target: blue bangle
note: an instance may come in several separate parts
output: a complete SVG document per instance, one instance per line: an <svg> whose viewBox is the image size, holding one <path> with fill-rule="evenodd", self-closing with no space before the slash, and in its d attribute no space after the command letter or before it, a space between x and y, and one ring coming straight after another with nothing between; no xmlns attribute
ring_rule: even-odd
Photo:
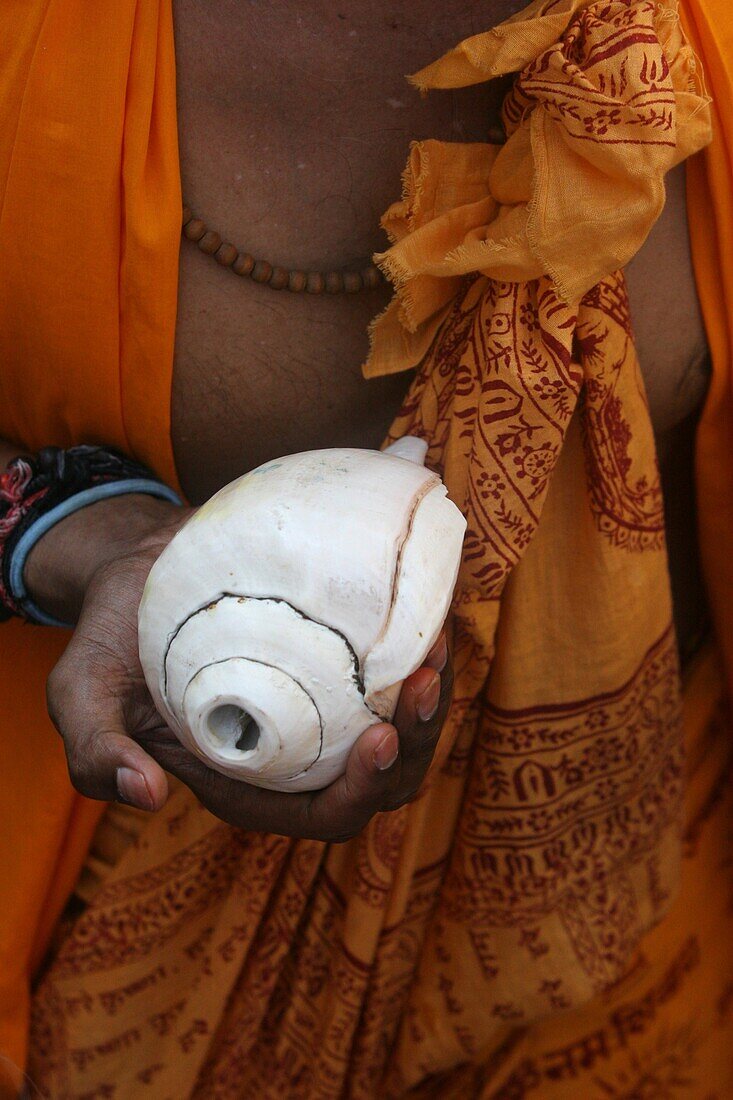
<svg viewBox="0 0 733 1100"><path fill-rule="evenodd" d="M177 494L162 482L143 478L135 478L98 484L71 496L43 515L22 534L14 548L10 564L9 579L10 592L28 618L38 624L68 628L73 628L73 624L64 622L46 613L36 606L28 595L23 575L26 560L31 550L43 535L47 533L54 525L85 506L102 500L133 493L143 493L178 505L182 503Z"/></svg>

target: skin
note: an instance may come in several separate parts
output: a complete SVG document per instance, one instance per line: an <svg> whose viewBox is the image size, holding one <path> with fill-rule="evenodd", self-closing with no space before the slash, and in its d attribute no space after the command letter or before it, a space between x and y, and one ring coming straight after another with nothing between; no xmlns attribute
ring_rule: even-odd
<svg viewBox="0 0 733 1100"><path fill-rule="evenodd" d="M58 617L77 623L72 639L47 682L48 711L64 741L70 775L77 790L91 798L125 801L149 812L162 808L168 796L167 771L186 783L206 808L232 826L342 843L359 832L375 813L396 808L415 797L430 763L450 702L452 678L445 635L440 636L422 668L405 680L393 723L379 723L365 731L352 750L343 776L322 791L291 794L267 791L225 778L204 765L183 748L158 715L147 690L138 657L137 609L148 572L165 546L196 509L181 509L146 496L131 496L120 502L100 502L67 518L39 542L25 566L29 590L40 605ZM0 462L6 463L15 455L15 448L1 444Z"/></svg>
<svg viewBox="0 0 733 1100"><path fill-rule="evenodd" d="M399 176L410 140L428 136L451 141L482 140L497 120L500 85L420 97L405 84L404 75L421 67L463 37L488 28L524 5L516 2L450 2L436 10L432 0L375 4L339 3L244 5L235 0L178 0L175 6L182 181L187 202L224 236L259 255L290 267L345 267L385 247L378 216L399 193ZM377 813L415 797L429 765L449 703L451 675L444 639L404 686L393 725L380 724L367 731L352 750L345 776L321 793L285 796L236 783L210 771L179 746L151 705L137 657L136 612L144 581L154 560L189 513L140 495L93 505L61 522L39 542L27 561L26 582L37 603L58 616L78 622L73 639L48 683L49 711L65 742L71 777L79 791L96 798L122 798L146 809L159 809L167 795L166 770L182 779L214 814L237 826L334 841L353 836ZM330 298L281 294L237 279L185 242L181 250L179 307L172 405L172 434L177 466L190 502L196 504L243 471L280 454L321 446L378 446L410 382L408 375L365 382L361 375L368 321L386 305L388 290ZM706 386L706 347L688 251L683 169L670 173L667 209L627 272L634 324L668 495L676 501L669 532L677 624L685 632L699 614L702 595L690 581L696 569L688 456L681 431L696 414ZM0 461L8 461L16 449L0 445ZM675 325L670 327L669 302L673 300Z"/></svg>
<svg viewBox="0 0 733 1100"><path fill-rule="evenodd" d="M179 744L156 712L144 682L137 655L136 609L147 573L163 547L192 512L186 510L138 541L133 549L96 570L88 586L73 639L50 678L48 687L49 713L65 739L69 768L77 788L90 797L109 799L117 795L147 810L161 807L168 793L164 769L186 782L207 809L234 826L340 843L356 834L378 810L394 809L415 796L433 753L451 694L445 637L441 637L422 668L405 682L393 724L380 723L365 732L351 751L344 775L322 791L288 794L268 791L226 778L206 767Z"/></svg>
<svg viewBox="0 0 733 1100"><path fill-rule="evenodd" d="M430 136L451 140L478 140L485 133L486 91L475 89L421 99L404 79L460 38L481 28L480 17L493 19L492 5L452 2L438 18L431 2L332 5L326 0L303 6L288 0L265 5L177 0L175 7L182 181L186 201L227 238L286 267L324 268L362 265L388 242L379 226L380 215L400 193L400 178L410 141ZM180 475L190 499L201 501L234 475L276 456L326 445L379 446L408 386L408 375L364 382L360 369L368 350L367 325L389 302L389 289L338 297L280 294L233 277L193 247L181 251L178 324L172 410L174 447Z"/></svg>

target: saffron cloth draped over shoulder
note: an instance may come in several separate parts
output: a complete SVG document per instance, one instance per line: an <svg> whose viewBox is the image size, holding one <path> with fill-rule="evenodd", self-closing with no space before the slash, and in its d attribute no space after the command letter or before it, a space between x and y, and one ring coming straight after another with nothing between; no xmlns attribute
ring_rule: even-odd
<svg viewBox="0 0 733 1100"><path fill-rule="evenodd" d="M34 997L30 1073L52 1096L339 1097L403 1096L576 1097L631 1095L632 1033L663 1045L667 1066L707 1059L699 1089L715 1090L724 1035L723 986L733 978L730 962L708 954L725 936L696 939L691 901L714 879L710 774L684 790L683 731L709 745L719 682L712 659L688 685L683 715L654 440L634 346L622 266L638 251L664 204L664 173L711 141L710 104L672 4L643 0L539 0L510 20L461 44L412 79L420 89L451 88L517 74L503 106L506 145L418 143L411 149L402 196L383 217L393 245L377 259L395 286L395 300L374 324L367 375L419 368L391 435L420 434L469 525L454 609L455 698L428 781L415 804L375 818L359 837L343 847L237 831L211 818L182 787L123 854L54 952ZM177 253L165 202L176 203L170 12L166 1L116 2L111 25L69 0L11 6L27 21L31 80L2 149L12 151L0 226L0 247L12 236L19 253L0 280L1 393L13 398L0 430L30 444L102 436L170 469L166 404L151 402L145 429L133 429L128 394L168 394L175 305L170 283ZM84 219L71 193L48 213L48 197L82 177L94 191L94 260L104 278L123 273L108 319L92 319L81 277L64 291L82 333L100 324L98 347L50 326L62 290L46 277L29 241L70 240ZM100 133L99 96L123 128L103 143L102 169L53 157L16 213L41 146L68 154L72 113L40 79L63 54L47 23L55 16L70 67L90 65L77 37L97 33L114 42L115 67L94 73L88 123ZM97 361L118 381L113 412L88 391ZM702 860L687 859L679 895L683 829L699 813ZM669 1031L667 1011L683 986L691 1032ZM708 900L708 927L726 909ZM34 364L35 387L24 379L24 359ZM69 797L56 777L52 805ZM50 236L38 232L52 216L59 223ZM162 298L147 266L164 276ZM730 364L714 349L720 378ZM5 64L12 84L21 60Z"/></svg>

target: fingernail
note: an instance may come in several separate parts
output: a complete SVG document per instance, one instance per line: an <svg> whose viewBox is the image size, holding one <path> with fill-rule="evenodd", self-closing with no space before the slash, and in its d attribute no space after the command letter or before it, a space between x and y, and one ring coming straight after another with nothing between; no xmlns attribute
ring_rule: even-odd
<svg viewBox="0 0 733 1100"><path fill-rule="evenodd" d="M447 643L444 634L428 656L426 662L426 666L435 669L438 673L444 669L447 662L448 654Z"/></svg>
<svg viewBox="0 0 733 1100"><path fill-rule="evenodd" d="M152 811L154 807L153 800L144 777L140 772L127 767L119 767L116 773L117 790L122 800L134 806L147 811Z"/></svg>
<svg viewBox="0 0 733 1100"><path fill-rule="evenodd" d="M427 688L422 692L417 701L417 711L419 716L422 721L429 721L435 714L439 705L440 693L440 676L436 673L433 679Z"/></svg>
<svg viewBox="0 0 733 1100"><path fill-rule="evenodd" d="M396 732L391 729L382 739L373 752L373 760L377 769L381 771L387 770L396 762L399 752L399 744Z"/></svg>

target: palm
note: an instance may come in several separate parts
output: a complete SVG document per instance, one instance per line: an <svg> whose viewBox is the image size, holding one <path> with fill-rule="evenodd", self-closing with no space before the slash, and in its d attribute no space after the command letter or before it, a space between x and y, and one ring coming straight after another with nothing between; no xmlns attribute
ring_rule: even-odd
<svg viewBox="0 0 733 1100"><path fill-rule="evenodd" d="M138 654L137 611L147 576L155 560L187 517L182 511L175 522L145 540L135 549L99 569L88 588L79 622L65 653L49 680L49 712L64 737L72 780L85 795L108 800L117 798L120 772L133 777L140 796L135 803L153 809L161 807L167 796L166 771L181 779L215 815L235 825L251 829L341 841L359 830L376 811L396 807L415 795L429 763L450 699L450 674L442 677L441 705L434 717L422 723L417 714L417 700L436 676L425 666L405 682L393 726L381 723L364 732L352 750L345 775L322 791L282 794L226 778L211 769L182 746L156 710L146 684ZM400 758L394 767L376 764L377 752L385 737L398 746L394 725L399 731Z"/></svg>

